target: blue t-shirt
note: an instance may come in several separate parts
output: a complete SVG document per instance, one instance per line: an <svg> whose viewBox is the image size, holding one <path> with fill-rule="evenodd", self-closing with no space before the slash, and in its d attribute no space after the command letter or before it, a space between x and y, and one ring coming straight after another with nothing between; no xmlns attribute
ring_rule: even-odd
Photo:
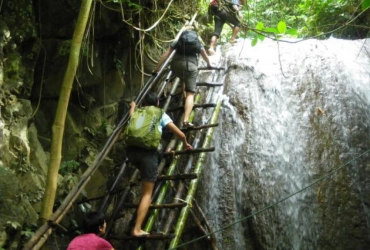
<svg viewBox="0 0 370 250"><path fill-rule="evenodd" d="M171 118L170 118L164 111L160 120L159 128L160 132L162 132L164 127L165 127L171 122L173 122Z"/></svg>
<svg viewBox="0 0 370 250"><path fill-rule="evenodd" d="M240 4L239 0L232 0L231 2L234 4L239 5L240 5Z"/></svg>

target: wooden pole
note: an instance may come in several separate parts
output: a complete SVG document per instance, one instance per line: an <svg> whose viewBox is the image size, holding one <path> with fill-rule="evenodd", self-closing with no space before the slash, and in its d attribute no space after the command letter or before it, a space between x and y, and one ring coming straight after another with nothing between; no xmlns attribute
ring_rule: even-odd
<svg viewBox="0 0 370 250"><path fill-rule="evenodd" d="M189 213L190 206L185 206L181 211L177 224L175 228L175 238L171 242L169 248L173 248L178 245ZM193 180L190 182L188 194L185 200L186 203L191 204L194 197L199 180L199 178ZM195 168L194 173L200 176L206 159L206 153L201 153L198 160ZM218 117L221 107L222 97L220 96L217 103L217 106L213 114L211 119L211 123L215 123L218 121ZM207 148L210 144L212 139L214 128L210 128L207 132L205 139L202 146Z"/></svg>

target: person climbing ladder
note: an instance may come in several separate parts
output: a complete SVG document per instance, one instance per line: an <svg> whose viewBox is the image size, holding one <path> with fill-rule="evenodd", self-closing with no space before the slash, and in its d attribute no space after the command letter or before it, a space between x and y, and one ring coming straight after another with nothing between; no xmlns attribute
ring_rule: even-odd
<svg viewBox="0 0 370 250"><path fill-rule="evenodd" d="M209 55L215 55L215 47L218 40L221 34L223 27L225 23L230 23L233 25L232 30L232 35L230 41L231 44L234 44L236 40L236 37L240 29L241 24L237 17L242 18L242 15L240 11L241 6L239 0L234 0L230 3L228 2L224 4L225 0L222 0L222 8L221 5L221 0L211 0L209 8L214 18L214 32L211 39L208 51ZM228 10L226 5L230 5L231 6Z"/></svg>
<svg viewBox="0 0 370 250"><path fill-rule="evenodd" d="M197 33L192 28L192 26L186 29L181 35L179 39L171 44L170 46L158 61L157 65L153 71L154 75L160 69L162 65L172 53L176 48L176 52L172 60L171 64L171 68L175 75L181 79L183 91L185 94L185 102L183 124L184 127L193 127L194 125L188 121L194 104L194 98L196 90L196 81L198 73L198 54L200 54L206 63L208 68L212 68L210 60L203 46L199 41Z"/></svg>
<svg viewBox="0 0 370 250"><path fill-rule="evenodd" d="M142 230L141 228L151 203L153 190L158 173L158 160L159 154L157 150L158 146L159 146L163 128L168 128L182 141L183 147L187 150L192 150L193 148L187 141L185 134L175 125L171 119L163 110L158 107L159 101L157 94L153 92L149 92L144 98L143 103L143 107L136 109L136 103L131 101L129 113L131 117L129 122L124 131L123 135L128 159L134 165L139 169L142 183L142 197L137 211L136 222L131 234L136 237L145 237L150 234Z"/></svg>

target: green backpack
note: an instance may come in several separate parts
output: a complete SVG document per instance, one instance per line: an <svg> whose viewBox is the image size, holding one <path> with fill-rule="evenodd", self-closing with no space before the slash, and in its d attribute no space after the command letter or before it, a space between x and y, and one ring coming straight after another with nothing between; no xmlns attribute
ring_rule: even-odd
<svg viewBox="0 0 370 250"><path fill-rule="evenodd" d="M124 142L125 146L135 146L148 149L154 149L158 148L161 140L162 132L159 127L161 118L163 114L163 110L154 106L146 106L140 108L136 110L132 113L129 121L124 130L123 135Z"/></svg>

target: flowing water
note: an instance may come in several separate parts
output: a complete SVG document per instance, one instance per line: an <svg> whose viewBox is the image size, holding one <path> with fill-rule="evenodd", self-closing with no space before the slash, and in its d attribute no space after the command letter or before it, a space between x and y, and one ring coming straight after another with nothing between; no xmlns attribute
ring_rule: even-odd
<svg viewBox="0 0 370 250"><path fill-rule="evenodd" d="M214 230L219 230L216 235L220 249L370 249L370 153L360 155L370 149L370 40L349 41L333 39L322 41L312 40L296 43L278 43L266 40L255 47L248 46L250 42L239 41L236 46L225 45L218 48L226 59L228 71L223 91L225 95L219 127L214 137L216 152L212 153L204 173L207 196L202 202ZM310 184L332 172L336 172L308 188ZM351 162L342 169L335 171L347 162Z"/></svg>

